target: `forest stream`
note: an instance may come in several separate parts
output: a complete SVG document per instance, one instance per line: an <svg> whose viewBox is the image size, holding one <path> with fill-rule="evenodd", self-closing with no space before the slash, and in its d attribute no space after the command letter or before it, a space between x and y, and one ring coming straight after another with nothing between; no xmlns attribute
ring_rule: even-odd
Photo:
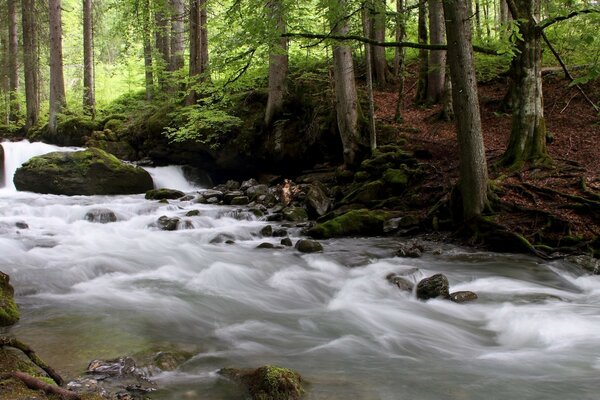
<svg viewBox="0 0 600 400"><path fill-rule="evenodd" d="M253 367L272 363L299 371L308 383L306 399L561 399L595 399L600 388L600 276L586 276L564 261L547 262L528 256L482 252L441 243L432 244L437 250L416 259L394 257L399 238L352 238L323 240L324 253L302 254L292 248L256 249L265 240L279 245L278 238L262 238L258 233L267 223L238 207L202 205L190 200L167 204L146 200L143 195L72 197L17 192L11 184L16 167L31 157L54 150L53 145L5 142L7 186L0 190L0 269L11 276L22 321L6 331L24 341L67 378L81 374L90 360L130 355L151 348L174 348L192 352L194 356L176 370L153 376L161 389L150 396L154 399L241 399L244 393L216 373L222 367ZM385 277L393 272L415 282L439 272L449 277L451 291L468 290L478 293L478 301L460 305L446 300L420 301L389 283ZM157 187L165 186L191 193L204 190L186 181L178 167L149 168ZM189 222L184 229L166 233L152 225L162 216L177 216ZM116 222L103 224L86 221L86 213L109 209L116 215ZM299 228L289 229L293 242L301 235ZM185 216L194 209L199 215ZM236 243L226 245L224 237Z"/></svg>

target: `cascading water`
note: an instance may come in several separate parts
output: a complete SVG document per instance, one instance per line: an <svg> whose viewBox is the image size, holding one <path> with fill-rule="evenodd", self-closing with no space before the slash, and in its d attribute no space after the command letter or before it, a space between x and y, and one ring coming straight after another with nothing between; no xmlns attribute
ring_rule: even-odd
<svg viewBox="0 0 600 400"><path fill-rule="evenodd" d="M470 251L445 245L417 260L393 257L398 238L353 238L324 241L325 252L304 256L292 249L255 249L260 242L279 243L273 238L259 238L258 231L266 224L232 208L204 205L191 201L162 204L144 200L143 196L50 196L0 190L0 270L11 275L23 320L9 331L34 347L48 362L66 375L80 374L90 359L115 357L154 348L179 348L193 352L194 357L175 371L155 377L164 389L151 396L157 399L240 399L244 396L214 373L222 367L254 367L266 364L278 364L298 370L310 383L307 399L590 399L598 397L600 360L600 277L581 276L564 262L543 263L530 257ZM479 301L463 305L441 300L422 302L388 283L385 278L392 271L415 281L438 272L448 275L452 291L471 290L478 293ZM165 233L153 224L162 215L181 218L189 229ZM84 216L93 210L111 210L118 221L105 224L88 222ZM185 216L194 209L199 215ZM289 230L294 240L298 232Z"/></svg>

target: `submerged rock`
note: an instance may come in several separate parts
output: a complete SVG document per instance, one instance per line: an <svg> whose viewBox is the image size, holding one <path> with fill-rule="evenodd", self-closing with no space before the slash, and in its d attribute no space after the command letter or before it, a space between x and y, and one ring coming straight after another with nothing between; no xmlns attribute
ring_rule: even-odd
<svg viewBox="0 0 600 400"><path fill-rule="evenodd" d="M427 278L420 281L417 286L416 293L417 298L421 300L426 300L434 298L441 298L448 299L450 298L449 289L449 284L448 280L446 276L442 274L437 274Z"/></svg>
<svg viewBox="0 0 600 400"><path fill-rule="evenodd" d="M301 239L296 243L295 248L299 251L303 253L312 253L319 252L323 251L323 246L318 242L313 240L305 239Z"/></svg>
<svg viewBox="0 0 600 400"><path fill-rule="evenodd" d="M157 221L157 225L161 230L166 231L173 231L177 230L178 225L180 221L180 218L174 217L161 216Z"/></svg>
<svg viewBox="0 0 600 400"><path fill-rule="evenodd" d="M391 273L386 276L387 280L392 284L398 287L400 290L408 292L412 292L414 288L414 283L396 273Z"/></svg>
<svg viewBox="0 0 600 400"><path fill-rule="evenodd" d="M296 372L289 369L270 365L261 367L255 370L245 370L230 368L220 369L219 374L239 382L247 388L252 400L299 400L305 391L303 387L303 378Z"/></svg>
<svg viewBox="0 0 600 400"><path fill-rule="evenodd" d="M93 209L87 212L84 217L86 221L105 224L108 223L116 222L117 218L115 214L112 210L100 208L98 209Z"/></svg>
<svg viewBox="0 0 600 400"><path fill-rule="evenodd" d="M149 173L143 169L123 162L102 150L95 148L90 148L84 151L72 152L55 152L32 158L16 171L14 178L15 187L19 190L46 194L69 195L110 195L143 193L153 188L153 182Z"/></svg>
<svg viewBox="0 0 600 400"><path fill-rule="evenodd" d="M175 199L180 199L186 195L181 191L172 189L164 188L158 189L153 189L146 192L145 199L152 200Z"/></svg>
<svg viewBox="0 0 600 400"><path fill-rule="evenodd" d="M284 238L280 241L280 243L281 245L289 247L293 246L293 244L290 238L288 237Z"/></svg>
<svg viewBox="0 0 600 400"><path fill-rule="evenodd" d="M10 277L2 272L0 272L0 327L13 325L19 320L20 314L14 299L14 288L9 284Z"/></svg>
<svg viewBox="0 0 600 400"><path fill-rule="evenodd" d="M396 256L400 257L413 258L417 258L421 257L422 253L424 250L423 246L417 243L413 242L405 243L400 245L396 253Z"/></svg>
<svg viewBox="0 0 600 400"><path fill-rule="evenodd" d="M271 225L265 225L260 231L260 235L264 237L269 237L273 235L273 229Z"/></svg>
<svg viewBox="0 0 600 400"><path fill-rule="evenodd" d="M460 292L455 292L450 294L450 300L457 303L463 303L473 301L478 299L478 297L476 293L469 291L458 291Z"/></svg>

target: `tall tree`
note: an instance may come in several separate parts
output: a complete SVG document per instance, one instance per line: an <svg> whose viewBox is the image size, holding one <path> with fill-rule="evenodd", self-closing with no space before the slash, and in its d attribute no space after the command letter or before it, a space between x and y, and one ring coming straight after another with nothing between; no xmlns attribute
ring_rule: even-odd
<svg viewBox="0 0 600 400"><path fill-rule="evenodd" d="M154 88L153 53L151 37L151 17L150 0L144 0L141 7L140 14L139 14L142 20L143 49L144 57L145 78L146 100L152 100L154 96Z"/></svg>
<svg viewBox="0 0 600 400"><path fill-rule="evenodd" d="M55 135L57 126L57 115L61 112L65 105L65 90L63 68L62 31L61 0L49 0L50 48L50 90L49 123L49 131Z"/></svg>
<svg viewBox="0 0 600 400"><path fill-rule="evenodd" d="M7 0L8 30L8 62L9 84L9 106L10 110L9 115L9 119L14 122L18 119L20 107L19 106L18 94L19 86L18 49L17 6L16 0Z"/></svg>
<svg viewBox="0 0 600 400"><path fill-rule="evenodd" d="M461 0L444 0L443 4L448 41L448 58L453 88L453 101L456 117L460 167L458 187L462 201L463 220L468 221L480 215L487 204L488 174L481 126L480 113L471 39L471 29L466 4Z"/></svg>
<svg viewBox="0 0 600 400"><path fill-rule="evenodd" d="M270 51L269 58L268 87L268 98L265 116L265 124L269 127L282 109L287 85L288 66L289 62L288 57L288 39L282 36L286 31L286 26L284 12L284 8L281 0L271 0L267 2L267 8L270 15L269 18L273 23L273 30L275 33L275 39Z"/></svg>
<svg viewBox="0 0 600 400"><path fill-rule="evenodd" d="M154 9L155 22L154 26L155 32L155 46L158 54L156 66L159 72L158 77L159 83L162 88L164 88L166 84L166 77L164 73L168 68L171 57L169 26L169 18L167 17L169 10L167 0L155 0Z"/></svg>
<svg viewBox="0 0 600 400"><path fill-rule="evenodd" d="M83 104L84 112L93 116L95 115L95 95L94 72L94 48L93 25L93 0L83 0L83 55L84 59L83 84Z"/></svg>
<svg viewBox="0 0 600 400"><path fill-rule="evenodd" d="M169 71L176 71L180 69L184 66L184 23L185 9L183 0L170 0L171 4L171 33L170 39L171 41L170 48Z"/></svg>
<svg viewBox="0 0 600 400"><path fill-rule="evenodd" d="M359 160L362 141L358 124L358 104L351 47L340 42L336 42L333 47L334 79L335 91L337 124L343 148L344 163L349 166L356 164ZM336 0L329 8L329 18L333 34L344 36L349 33L349 24L347 18L347 0Z"/></svg>
<svg viewBox="0 0 600 400"><path fill-rule="evenodd" d="M25 126L27 130L38 123L40 106L39 83L38 43L35 16L35 0L22 0L22 16L23 48L24 71L25 85L26 113L26 122Z"/></svg>
<svg viewBox="0 0 600 400"><path fill-rule="evenodd" d="M190 0L190 4L189 27L190 31L189 50L189 75L192 88L186 100L186 104L191 105L196 103L198 95L196 91L193 87L204 80L208 80L208 50L207 17L206 0Z"/></svg>
<svg viewBox="0 0 600 400"><path fill-rule="evenodd" d="M402 122L403 119L402 114L402 107L404 100L405 66L405 50L402 46L396 49L395 66L395 71L398 77L399 84L398 91L398 98L396 106L395 117L395 122ZM404 0L397 0L397 27L396 40L399 42L403 42L406 35L406 21L407 17L405 14Z"/></svg>
<svg viewBox="0 0 600 400"><path fill-rule="evenodd" d="M385 42L386 36L386 0L369 0L366 4L370 10L372 19L370 24L371 26L371 33L370 37L379 42ZM381 46L372 46L372 66L374 74L374 80L379 87L384 87L387 82L387 73L388 67L386 57L385 48Z"/></svg>
<svg viewBox="0 0 600 400"><path fill-rule="evenodd" d="M366 79L369 110L368 109L369 131L369 139L371 152L375 151L377 147L377 141L375 119L373 80L372 62L373 46L369 43L365 43ZM369 37L371 30L371 20L369 17L367 10L363 10L363 31L366 37Z"/></svg>
<svg viewBox="0 0 600 400"><path fill-rule="evenodd" d="M415 97L415 103L420 104L426 102L427 88L427 76L429 68L428 65L428 50L421 48L418 55L419 63L419 68L417 82L417 87ZM427 44L428 39L427 24L427 1L420 1L418 4L418 44Z"/></svg>
<svg viewBox="0 0 600 400"><path fill-rule="evenodd" d="M427 83L427 91L426 102L432 104L436 104L440 102L443 96L445 84L446 60L446 50L431 50L429 53ZM443 11L442 0L428 0L429 8L429 23L430 43L434 45L445 44L444 11Z"/></svg>
<svg viewBox="0 0 600 400"><path fill-rule="evenodd" d="M517 0L508 2L512 16L518 22L519 32L516 44L517 50L511 66L512 77L512 105L513 109L511 134L507 150L504 154L502 162L505 166L518 167L524 162L529 161L538 163L549 161L546 145L546 127L543 106L541 51L542 31L537 25L540 15L540 0Z"/></svg>

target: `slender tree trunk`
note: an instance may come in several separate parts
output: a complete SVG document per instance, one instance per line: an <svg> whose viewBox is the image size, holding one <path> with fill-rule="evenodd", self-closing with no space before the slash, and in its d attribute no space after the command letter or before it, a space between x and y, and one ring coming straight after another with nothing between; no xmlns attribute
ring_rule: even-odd
<svg viewBox="0 0 600 400"><path fill-rule="evenodd" d="M2 122L6 124L10 123L10 91L9 70L8 66L9 62L8 58L8 32L3 32L0 36L0 94L2 95L2 99L1 103L5 106L5 112L2 116Z"/></svg>
<svg viewBox="0 0 600 400"><path fill-rule="evenodd" d="M365 50L366 79L369 109L368 117L369 121L369 126L370 148L372 153L377 149L377 141L375 121L374 99L373 86L373 70L372 66L373 46L367 43L365 43ZM363 31L365 36L369 37L371 30L371 20L366 9L363 12Z"/></svg>
<svg viewBox="0 0 600 400"><path fill-rule="evenodd" d="M445 121L453 121L455 117L453 104L452 97L452 84L450 75L447 72L445 79L444 92L442 98L442 106L441 119Z"/></svg>
<svg viewBox="0 0 600 400"><path fill-rule="evenodd" d="M57 115L61 112L65 105L65 90L63 70L62 39L61 0L49 0L49 7L50 37L50 73L49 130L52 134L56 134L57 124Z"/></svg>
<svg viewBox="0 0 600 400"><path fill-rule="evenodd" d="M505 24L509 21L510 15L510 14L506 0L499 0L499 21L501 25Z"/></svg>
<svg viewBox="0 0 600 400"><path fill-rule="evenodd" d="M186 105L194 105L197 101L197 92L193 87L197 84L199 75L201 74L201 58L200 60L201 50L200 23L200 13L199 0L190 0L189 9L190 7L189 24L190 35L189 44L190 44L189 51L189 70L190 82L192 87L186 100Z"/></svg>
<svg viewBox="0 0 600 400"><path fill-rule="evenodd" d="M9 36L8 49L9 85L10 119L12 122L16 122L19 116L20 106L18 97L19 83L18 48L17 10L16 0L7 0L9 24L8 23Z"/></svg>
<svg viewBox="0 0 600 400"><path fill-rule="evenodd" d="M166 16L169 8L167 7L166 0L157 0L154 16L155 16L155 46L158 53L158 57L154 59L159 61L155 63L158 70L158 76L159 86L164 89L166 86L166 76L165 71L168 70L170 58L169 22Z"/></svg>
<svg viewBox="0 0 600 400"><path fill-rule="evenodd" d="M443 4L448 38L448 57L453 87L453 101L456 114L460 169L458 186L462 200L463 220L468 221L480 215L488 203L487 196L488 179L486 158L481 127L479 104L471 41L471 30L465 2L460 0L444 0Z"/></svg>
<svg viewBox="0 0 600 400"><path fill-rule="evenodd" d="M169 71L177 71L184 66L184 17L185 13L183 0L171 0L171 38L170 36L171 43L170 45L171 51L169 63Z"/></svg>
<svg viewBox="0 0 600 400"><path fill-rule="evenodd" d="M93 0L83 0L83 43L84 63L83 86L83 104L84 112L93 116L95 116L95 96L94 73L93 20Z"/></svg>
<svg viewBox="0 0 600 400"><path fill-rule="evenodd" d="M38 46L37 33L35 19L35 0L22 0L23 51L25 87L26 107L27 112L25 128L28 130L37 124L39 119L40 102L39 95L39 77Z"/></svg>
<svg viewBox="0 0 600 400"><path fill-rule="evenodd" d="M265 124L269 127L281 111L283 107L284 98L287 86L288 64L288 38L280 37L272 47L269 57L268 88L268 98L265 115ZM271 14L270 19L276 23L274 27L279 36L283 35L286 31L286 25L284 17L283 3L279 0L270 0L267 4L267 8Z"/></svg>
<svg viewBox="0 0 600 400"><path fill-rule="evenodd" d="M398 99L396 104L395 117L395 121L399 123L403 121L402 112L402 108L404 101L405 70L405 48L396 48L396 55L397 60L396 67L396 73L398 77ZM406 35L406 20L404 4L404 0L397 0L397 12L398 16L397 25L398 23L397 32L397 42L403 42Z"/></svg>
<svg viewBox="0 0 600 400"><path fill-rule="evenodd" d="M511 67L513 75L513 110L511 134L508 146L501 163L505 166L519 168L524 162L529 161L536 163L546 163L550 161L546 146L546 137L547 133L544 115L541 67L541 31L537 29L535 20L539 20L540 12L540 0L518 0L515 19L519 21L520 38L517 42L517 51Z"/></svg>
<svg viewBox="0 0 600 400"><path fill-rule="evenodd" d="M335 90L337 123L343 148L343 153L344 161L347 166L351 166L357 163L360 157L361 141L358 123L358 101L355 83L354 71L351 47L346 45L342 42L337 42L333 48L334 78ZM346 0L337 0L335 6L330 9L330 22L332 26L332 32L337 35L347 35L349 31L349 25L345 18Z"/></svg>
<svg viewBox="0 0 600 400"><path fill-rule="evenodd" d="M372 11L371 33L372 32L371 38L379 42L385 42L386 36L386 4L385 0L371 0L367 3ZM388 69L385 51L385 48L380 46L372 46L372 68L374 72L374 79L377 85L381 88L387 84L387 69Z"/></svg>
<svg viewBox="0 0 600 400"><path fill-rule="evenodd" d="M441 101L444 91L444 85L446 69L446 51L442 50L433 50L429 52L427 84L427 103L432 104L436 104ZM445 44L444 12L443 11L442 0L429 0L429 22L430 44Z"/></svg>
<svg viewBox="0 0 600 400"><path fill-rule="evenodd" d="M475 18L476 28L477 38L480 39L482 38L482 30L481 13L481 9L480 0L475 0Z"/></svg>
<svg viewBox="0 0 600 400"><path fill-rule="evenodd" d="M154 84L153 61L151 36L150 19L150 0L145 0L143 3L142 13L143 33L143 45L144 59L145 77L146 99L149 101L153 99L154 95Z"/></svg>
<svg viewBox="0 0 600 400"><path fill-rule="evenodd" d="M428 50L424 49L419 49L419 68L415 101L416 104L421 104L426 101L427 87L427 76L429 68L428 63ZM427 1L420 1L418 7L419 14L418 17L418 44L427 44L428 40L427 23Z"/></svg>
<svg viewBox="0 0 600 400"><path fill-rule="evenodd" d="M200 35L201 39L200 46L200 53L201 73L205 81L210 81L209 61L209 57L208 24L208 0L199 0L200 14Z"/></svg>

